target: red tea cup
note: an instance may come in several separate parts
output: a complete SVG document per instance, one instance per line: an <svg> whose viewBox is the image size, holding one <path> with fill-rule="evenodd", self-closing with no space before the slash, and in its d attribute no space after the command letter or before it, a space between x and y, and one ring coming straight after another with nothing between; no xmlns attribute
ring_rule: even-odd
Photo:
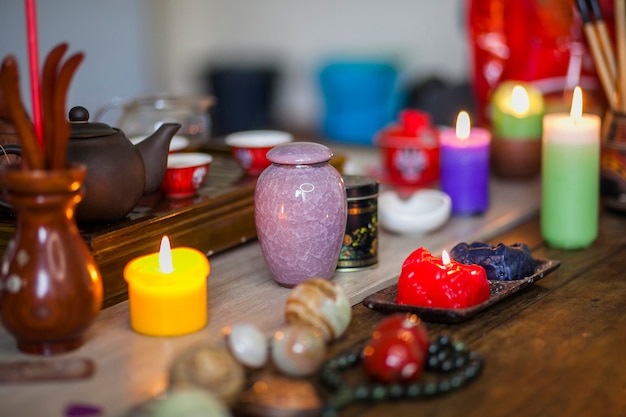
<svg viewBox="0 0 626 417"><path fill-rule="evenodd" d="M206 181L209 171L209 167L213 159L211 155L203 153L173 153L168 155L167 168L161 187L165 194L171 198L184 198L194 195Z"/></svg>
<svg viewBox="0 0 626 417"><path fill-rule="evenodd" d="M258 175L264 170L272 164L266 157L267 152L274 147L281 144L293 141L293 136L287 132L275 130L251 130L232 133L226 136L225 143L229 146L234 157L248 175Z"/></svg>

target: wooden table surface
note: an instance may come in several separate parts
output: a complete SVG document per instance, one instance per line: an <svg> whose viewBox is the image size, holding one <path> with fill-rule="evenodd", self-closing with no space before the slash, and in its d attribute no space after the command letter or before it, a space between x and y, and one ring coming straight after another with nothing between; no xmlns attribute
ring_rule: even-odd
<svg viewBox="0 0 626 417"><path fill-rule="evenodd" d="M427 324L431 335L446 333L467 343L472 349L481 353L485 360L484 371L477 380L459 391L434 399L351 406L343 411L342 416L514 416L626 416L626 217L602 212L599 237L592 246L584 250L568 251L549 248L541 239L538 216L493 239L505 243L526 242L532 247L534 257L561 260L559 269L510 298L495 305L466 322L455 324ZM365 335L385 316L358 304L354 309L350 338L333 348L333 354L354 344Z"/></svg>
<svg viewBox="0 0 626 417"><path fill-rule="evenodd" d="M361 299L394 283L403 260L415 248L422 246L436 253L461 241L483 240L508 243L521 242L529 244L535 257L561 260L561 266L558 270L466 322L455 324L427 324L432 337L445 331L485 357L485 369L478 379L460 391L436 399L353 405L341 412L346 416L571 416L626 416L626 227L626 218L602 211L599 238L590 248L578 252L547 248L539 235L539 182L509 182L494 180L491 187L492 201L489 211L482 216L452 219L441 229L428 236L418 237L395 236L380 230L379 267L359 272L337 273L333 279L344 288L353 305L353 319L345 336L330 346L329 357L367 338L375 324L385 315L362 306ZM13 337L0 327L0 362L21 360L54 361L65 358L88 357L96 362L96 372L90 379L68 382L0 385L0 416L63 417L69 405L83 404L99 407L103 416L120 417L131 407L163 392L167 387L167 369L174 357L190 346L200 343L219 343L223 326L237 322L252 322L269 335L284 323L282 305L290 290L275 285L264 264L258 243L254 241L210 258L212 270L209 280L209 323L205 329L190 335L166 338L146 337L133 332L128 323L128 302L123 302L103 310L88 332L84 345L74 352L49 358L21 354L16 350Z"/></svg>

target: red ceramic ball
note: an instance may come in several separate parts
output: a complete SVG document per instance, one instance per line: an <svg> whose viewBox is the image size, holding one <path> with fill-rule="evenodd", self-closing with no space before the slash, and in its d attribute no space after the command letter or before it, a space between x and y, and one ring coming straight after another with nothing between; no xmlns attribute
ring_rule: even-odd
<svg viewBox="0 0 626 417"><path fill-rule="evenodd" d="M395 333L396 337L404 339L411 343L415 342L419 346L425 358L427 356L430 343L428 332L422 321L417 315L410 313L398 313L389 316L379 322L374 331L385 334L389 332Z"/></svg>
<svg viewBox="0 0 626 417"><path fill-rule="evenodd" d="M407 383L416 380L421 374L424 368L425 358L424 352L415 340L408 341L406 337L398 337L399 334L408 334L409 330L403 330L399 332L387 332L385 333L375 332L363 352L363 364L365 371L371 378L386 384L395 383Z"/></svg>

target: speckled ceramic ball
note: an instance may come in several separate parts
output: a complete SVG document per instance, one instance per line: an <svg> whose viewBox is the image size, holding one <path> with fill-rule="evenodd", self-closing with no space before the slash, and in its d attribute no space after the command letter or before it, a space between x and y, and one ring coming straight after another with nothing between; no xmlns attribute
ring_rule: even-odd
<svg viewBox="0 0 626 417"><path fill-rule="evenodd" d="M215 394L217 398L229 405L235 404L243 388L245 380L245 374L243 366L233 358L226 348L206 345L200 345L188 349L178 356L171 366L169 378L171 389L191 387L203 388Z"/></svg>
<svg viewBox="0 0 626 417"><path fill-rule="evenodd" d="M286 375L294 377L303 377L311 375L318 370L325 358L326 354L326 344L320 332L315 328L301 324L292 324L283 327L275 332L271 342L271 355L274 364L279 371Z"/></svg>
<svg viewBox="0 0 626 417"><path fill-rule="evenodd" d="M326 342L330 342L340 337L346 330L351 319L351 308L350 303L343 290L339 284L320 278L313 278L297 285L290 292L286 301L285 314L287 323L304 323L320 330Z"/></svg>
<svg viewBox="0 0 626 417"><path fill-rule="evenodd" d="M247 368L258 369L264 366L268 359L268 341L264 334L254 325L246 323L238 323L224 327L222 331L225 337L226 346L235 359Z"/></svg>
<svg viewBox="0 0 626 417"><path fill-rule="evenodd" d="M149 415L152 417L193 416L230 417L232 415L228 407L223 404L219 399L208 391L195 388L185 388L187 389L174 390L169 393L163 400L155 401L152 409Z"/></svg>

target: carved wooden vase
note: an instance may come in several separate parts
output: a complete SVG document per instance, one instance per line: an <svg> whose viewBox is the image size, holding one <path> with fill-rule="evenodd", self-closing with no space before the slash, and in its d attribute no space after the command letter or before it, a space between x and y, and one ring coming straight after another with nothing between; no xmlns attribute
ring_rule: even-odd
<svg viewBox="0 0 626 417"><path fill-rule="evenodd" d="M605 207L614 212L619 213L626 213L626 114L618 112L607 112L602 124L603 128L601 148L600 171L600 192L601 200Z"/></svg>
<svg viewBox="0 0 626 417"><path fill-rule="evenodd" d="M82 186L86 173L86 166L74 163L64 170L22 170L14 166L0 166L0 177L5 193L3 197L13 208L16 214L15 232L4 254L0 275L0 310L4 327L16 338L18 350L26 353L50 355L74 350L82 345L84 334L101 309L103 292L101 275L93 258L76 226L74 212L83 195Z"/></svg>

